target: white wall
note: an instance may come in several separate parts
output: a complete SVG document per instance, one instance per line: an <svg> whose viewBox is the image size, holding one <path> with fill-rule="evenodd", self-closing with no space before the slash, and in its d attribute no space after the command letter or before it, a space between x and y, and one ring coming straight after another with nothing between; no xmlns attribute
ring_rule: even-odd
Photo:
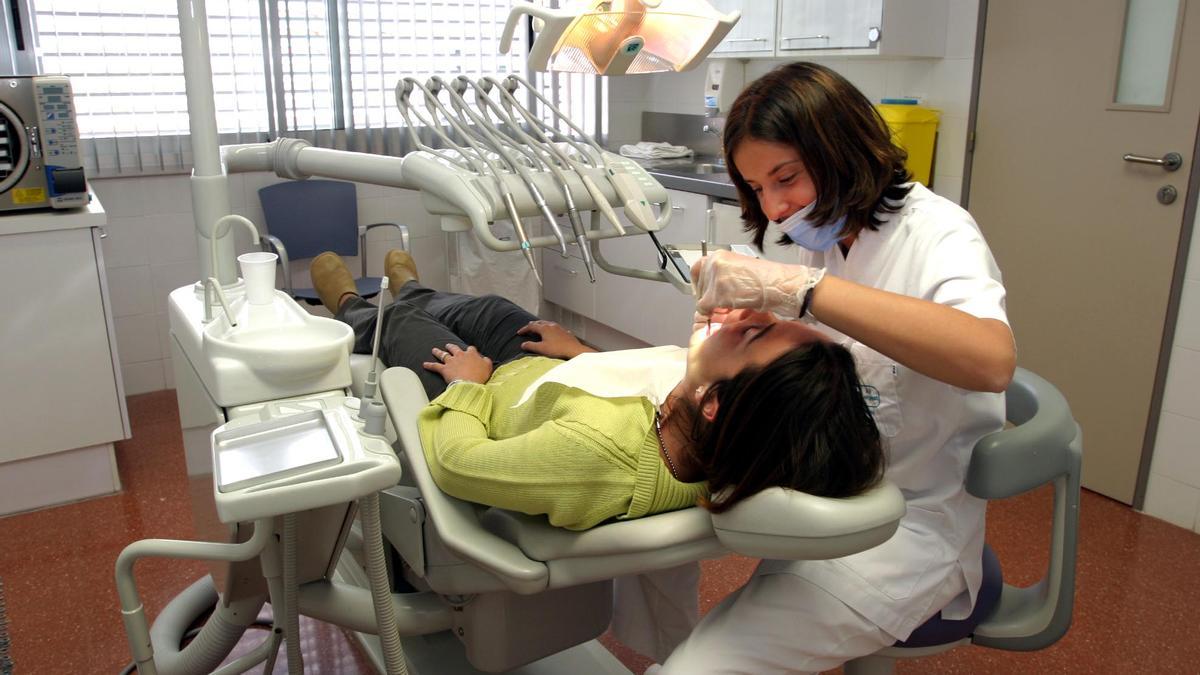
<svg viewBox="0 0 1200 675"><path fill-rule="evenodd" d="M1149 514L1200 533L1200 235L1200 216L1193 225L1193 235L1168 373L1144 510Z"/></svg>
<svg viewBox="0 0 1200 675"><path fill-rule="evenodd" d="M199 268L188 175L172 175L152 177L100 179L90 182L108 214L108 236L104 241L104 255L125 389L128 395L174 387L170 358L167 296L173 289L198 281ZM362 184L358 186L359 223L394 222L409 225L413 255L418 263L423 282L435 288L448 288L444 234L421 206L418 192ZM281 179L266 173L230 176L231 205L234 212L245 216L266 231L256 190ZM368 274L381 274L385 251L396 246L394 228L378 228L369 234ZM293 285L308 285L307 260L293 265ZM238 252L248 250L249 238L239 230ZM357 274L358 258L347 259L348 266Z"/></svg>

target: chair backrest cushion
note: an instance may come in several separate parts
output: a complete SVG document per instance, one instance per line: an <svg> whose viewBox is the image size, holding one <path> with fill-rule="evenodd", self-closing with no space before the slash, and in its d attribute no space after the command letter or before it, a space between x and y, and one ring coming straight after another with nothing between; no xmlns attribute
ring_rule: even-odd
<svg viewBox="0 0 1200 675"><path fill-rule="evenodd" d="M268 186L258 190L268 232L282 240L291 259L311 258L325 251L331 251L344 256L358 256L358 216L355 184L347 182L311 179L300 181L289 181Z"/></svg>

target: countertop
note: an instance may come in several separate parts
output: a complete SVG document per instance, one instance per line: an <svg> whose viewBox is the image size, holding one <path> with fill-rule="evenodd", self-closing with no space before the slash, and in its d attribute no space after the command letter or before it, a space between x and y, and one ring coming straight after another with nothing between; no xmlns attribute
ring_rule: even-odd
<svg viewBox="0 0 1200 675"><path fill-rule="evenodd" d="M642 166L666 188L707 195L712 197L736 201L738 197L736 191L720 157L698 155L693 157L676 159L633 160Z"/></svg>

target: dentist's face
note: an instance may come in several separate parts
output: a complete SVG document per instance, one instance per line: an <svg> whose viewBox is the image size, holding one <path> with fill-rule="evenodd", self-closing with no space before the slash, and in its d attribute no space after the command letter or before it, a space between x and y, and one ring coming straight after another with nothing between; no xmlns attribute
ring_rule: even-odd
<svg viewBox="0 0 1200 675"><path fill-rule="evenodd" d="M770 220L780 222L815 201L817 195L812 179L795 149L788 145L746 137L735 149L732 158L737 169L753 190L764 213Z"/></svg>
<svg viewBox="0 0 1200 675"><path fill-rule="evenodd" d="M764 366L790 351L808 343L826 338L816 330L798 321L781 321L771 313L748 310L735 310L729 314L723 324L714 324L712 334L705 337L703 328L694 336L688 357L687 379L692 386L706 386L716 381L730 378L750 366Z"/></svg>

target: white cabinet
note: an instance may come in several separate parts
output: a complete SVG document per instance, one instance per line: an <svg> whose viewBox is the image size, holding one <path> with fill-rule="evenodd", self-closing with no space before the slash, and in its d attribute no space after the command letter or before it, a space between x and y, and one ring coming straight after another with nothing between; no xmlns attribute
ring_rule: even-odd
<svg viewBox="0 0 1200 675"><path fill-rule="evenodd" d="M826 55L870 55L916 57L943 57L945 52L948 0L778 0L774 2L761 2L757 0L714 0L714 5L723 12L740 9L743 17L738 24L714 51L714 55L748 57L795 57Z"/></svg>
<svg viewBox="0 0 1200 675"><path fill-rule="evenodd" d="M711 4L722 13L738 10L742 12L741 18L725 38L712 52L713 56L736 57L773 56L775 47L776 19L776 2L748 2L744 0L710 0Z"/></svg>
<svg viewBox="0 0 1200 675"><path fill-rule="evenodd" d="M0 445L0 515L113 492L119 488L111 442L130 436L102 256L100 229L107 221L97 200L82 210L4 215L0 220L0 287L8 289L11 306L0 330L0 399L0 426L6 437Z"/></svg>
<svg viewBox="0 0 1200 675"><path fill-rule="evenodd" d="M570 246L571 256L565 259L550 250L542 250L543 292L546 300L644 342L654 345L687 345L694 312L694 299L670 284L610 274L596 267L597 283L591 284L574 247ZM672 199L672 220L666 228L656 234L660 242L698 245L701 239L710 239L708 212L709 197L703 195L668 189ZM653 270L658 264L658 256L649 235L642 233L625 237L603 240L600 244L605 259L613 265ZM630 233L640 231L619 213Z"/></svg>
<svg viewBox="0 0 1200 675"><path fill-rule="evenodd" d="M945 37L948 14L947 0L778 0L777 56L798 56L818 50L831 50L835 53L917 57L942 57L945 53Z"/></svg>

